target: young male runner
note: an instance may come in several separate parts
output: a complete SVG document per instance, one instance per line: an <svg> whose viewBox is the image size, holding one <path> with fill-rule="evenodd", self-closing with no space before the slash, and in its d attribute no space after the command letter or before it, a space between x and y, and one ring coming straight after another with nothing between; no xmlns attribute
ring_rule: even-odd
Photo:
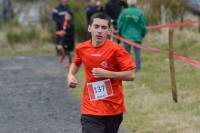
<svg viewBox="0 0 200 133"><path fill-rule="evenodd" d="M122 80L129 81L134 80L135 75L134 71L135 71L136 66L128 53L124 48L118 45L107 39L107 36L109 32L110 20L108 16L103 13L98 13L93 15L88 26L88 30L91 34L91 39L80 44L76 45L75 54L74 60L70 67L68 75L68 83L69 87L74 88L76 87L78 82L75 76L79 69L82 63L84 67L86 81L85 84L82 97L81 118L82 129L82 133L117 133L123 118L123 114L125 111L125 105L124 101Z"/></svg>

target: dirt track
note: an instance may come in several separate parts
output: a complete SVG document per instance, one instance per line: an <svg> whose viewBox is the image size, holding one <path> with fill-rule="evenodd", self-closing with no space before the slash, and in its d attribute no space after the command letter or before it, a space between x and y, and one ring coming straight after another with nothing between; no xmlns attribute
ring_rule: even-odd
<svg viewBox="0 0 200 133"><path fill-rule="evenodd" d="M40 57L0 57L0 133L80 133L81 131L80 123L79 118L79 113L80 107L79 100L71 95L67 89L65 84L64 67L56 62L55 57L51 57L47 56Z"/></svg>

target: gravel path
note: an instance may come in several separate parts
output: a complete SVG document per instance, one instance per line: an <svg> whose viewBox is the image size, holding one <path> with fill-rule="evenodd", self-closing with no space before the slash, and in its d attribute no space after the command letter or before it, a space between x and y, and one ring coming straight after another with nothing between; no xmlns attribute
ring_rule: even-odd
<svg viewBox="0 0 200 133"><path fill-rule="evenodd" d="M80 133L81 131L80 123L79 118L80 104L78 99L72 96L66 88L65 83L64 67L56 62L55 57L45 56L41 57L37 56L38 57L0 57L0 133Z"/></svg>

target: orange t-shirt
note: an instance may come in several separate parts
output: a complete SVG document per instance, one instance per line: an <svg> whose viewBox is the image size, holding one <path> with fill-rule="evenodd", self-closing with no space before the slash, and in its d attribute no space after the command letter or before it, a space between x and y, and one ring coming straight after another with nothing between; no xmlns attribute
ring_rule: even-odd
<svg viewBox="0 0 200 133"><path fill-rule="evenodd" d="M87 114L103 116L106 115L114 115L119 114L125 112L125 106L124 102L123 93L122 80L120 80L101 78L95 79L93 75L92 74L92 69L95 68L102 68L111 71L125 71L134 69L136 66L134 62L131 58L129 54L122 46L118 45L107 39L101 46L97 47L92 46L91 41L91 40L82 43L77 45L75 51L74 63L77 65L83 64L86 78L86 82L84 88L82 97L82 101L81 114ZM102 87L108 88L106 93L105 93L107 97L101 99L91 100L91 96L92 94L94 99L94 94L90 93L91 88L95 86L96 84L105 85ZM106 83L100 83L98 81L103 81L105 80L110 80ZM109 86L109 81L112 87L107 87L107 85ZM93 83L97 81L98 83ZM99 96L104 96L103 94ZM109 92L109 96L107 96L108 94Z"/></svg>

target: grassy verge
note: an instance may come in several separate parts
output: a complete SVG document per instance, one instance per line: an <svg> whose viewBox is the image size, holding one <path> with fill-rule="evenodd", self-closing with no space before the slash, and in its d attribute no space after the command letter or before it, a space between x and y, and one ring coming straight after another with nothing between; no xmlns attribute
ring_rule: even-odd
<svg viewBox="0 0 200 133"><path fill-rule="evenodd" d="M54 47L53 44L47 43L49 44L40 44L36 45L38 43L36 42L35 41L35 45L30 44L24 44L22 45L18 44L18 45L14 47L16 48L8 47L1 48L0 52L0 56L26 56L43 55L51 55L55 53Z"/></svg>
<svg viewBox="0 0 200 133"><path fill-rule="evenodd" d="M179 103L174 103L172 99L171 92L171 88L169 67L169 63L167 55L162 55L143 51L142 56L142 71L136 74L136 80L133 82L124 82L124 91L127 108L122 126L127 129L128 129L130 133L196 133L200 132L200 104L199 106L200 99L199 95L200 91L200 73L199 69L193 67L179 60L175 59L176 75L176 79L178 94ZM174 46L176 51L187 56L198 60L200 59L199 50L200 49L199 40L197 36L198 34L193 33L188 37L184 36L188 31L181 31L183 32L176 31L175 34ZM145 40L144 45L151 47L155 47L160 48L164 50L168 50L167 38L161 39L164 37L158 33L149 33ZM82 67L80 73L78 73L77 77L80 83L79 87L74 90L75 95L81 96L84 79Z"/></svg>
<svg viewBox="0 0 200 133"><path fill-rule="evenodd" d="M15 24L12 23L16 21L12 21L8 23L3 27L1 24L1 28L2 32L0 32L0 56L9 56L24 55L22 56L31 55L45 55L54 53L54 46L52 36L47 30L43 30L40 28L31 28L27 30L26 31L24 27L17 26L13 26L17 24L13 23ZM7 28L10 27L12 28Z"/></svg>

